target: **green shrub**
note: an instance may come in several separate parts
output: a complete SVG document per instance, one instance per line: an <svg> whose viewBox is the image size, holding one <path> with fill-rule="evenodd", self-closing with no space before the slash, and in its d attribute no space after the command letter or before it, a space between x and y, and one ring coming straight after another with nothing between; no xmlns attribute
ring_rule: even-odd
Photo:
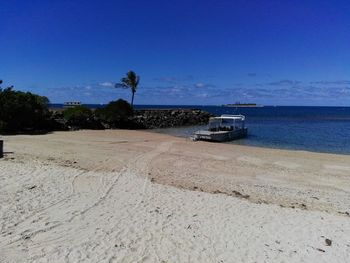
<svg viewBox="0 0 350 263"><path fill-rule="evenodd" d="M48 109L48 104L49 100L45 97L40 96L27 92L15 91L11 88L4 89L0 89L0 132L7 133L27 131L34 131L39 130L46 129L50 120L50 113Z"/></svg>
<svg viewBox="0 0 350 263"><path fill-rule="evenodd" d="M127 101L120 99L119 100L110 102L110 103L103 108L96 109L95 113L96 117L100 119L103 123L107 124L112 128L127 128L131 125L129 120L130 118L133 114L133 110L131 106Z"/></svg>
<svg viewBox="0 0 350 263"><path fill-rule="evenodd" d="M63 116L66 121L67 121L67 125L76 128L91 128L93 122L94 124L94 120L92 111L88 108L84 106L75 106L77 107L68 108L63 111Z"/></svg>

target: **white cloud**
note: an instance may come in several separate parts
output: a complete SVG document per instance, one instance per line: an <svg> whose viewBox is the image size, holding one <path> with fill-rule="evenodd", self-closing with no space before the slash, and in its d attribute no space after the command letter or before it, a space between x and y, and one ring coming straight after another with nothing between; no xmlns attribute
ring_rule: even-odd
<svg viewBox="0 0 350 263"><path fill-rule="evenodd" d="M195 87L200 88L202 88L206 86L204 83L197 83L196 82Z"/></svg>
<svg viewBox="0 0 350 263"><path fill-rule="evenodd" d="M107 81L105 82L99 83L100 86L105 87L114 87L114 83Z"/></svg>

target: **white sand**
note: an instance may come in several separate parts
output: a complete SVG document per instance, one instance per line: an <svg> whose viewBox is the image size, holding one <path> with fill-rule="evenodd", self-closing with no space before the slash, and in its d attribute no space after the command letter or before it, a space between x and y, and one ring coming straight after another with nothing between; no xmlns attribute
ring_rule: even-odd
<svg viewBox="0 0 350 263"><path fill-rule="evenodd" d="M21 136L8 138L8 149L16 151L0 161L0 220L1 225L0 242L0 262L348 262L350 254L350 217L334 212L319 211L315 208L310 210L287 208L274 204L258 204L251 200L247 200L225 195L179 189L171 186L155 183L148 178L150 171L157 168L165 171L164 167L151 165L154 161L171 152L178 139L170 140L161 136L154 141L146 142L154 146L143 150L144 143L139 141L134 145L130 142L124 143L123 153L129 148L130 153L126 158L122 153L114 155L106 155L88 169L80 167L82 160L77 156L77 164L65 162L63 156L69 154L69 145L85 139L82 132L76 139L66 134L68 144L62 146L62 156L58 155L60 146L56 151L47 146L42 153L33 149L39 149L38 142L57 141L58 135L31 137ZM135 142L135 138L122 134L114 134L109 140L99 137L99 143L113 143L113 147L123 140ZM287 160L276 160L278 167L300 169L300 162L293 166ZM349 193L349 189L342 190L336 189L332 192L335 200L344 198L343 191ZM256 157L242 155L241 160L260 165ZM345 164L338 164L337 172L342 173L349 167ZM25 144L25 140L30 141L35 140L37 148L29 143ZM326 245L325 238L333 240L331 246ZM87 160L94 154L85 151ZM107 149L95 149L99 154ZM48 158L42 158L45 151ZM34 154L28 155L32 148ZM326 169L335 169L328 165Z"/></svg>

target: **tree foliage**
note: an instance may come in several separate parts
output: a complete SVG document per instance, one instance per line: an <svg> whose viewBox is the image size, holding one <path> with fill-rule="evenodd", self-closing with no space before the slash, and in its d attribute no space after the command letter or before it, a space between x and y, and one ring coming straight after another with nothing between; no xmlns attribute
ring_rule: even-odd
<svg viewBox="0 0 350 263"><path fill-rule="evenodd" d="M127 101L120 99L119 100L110 102L111 103L107 104L104 108L96 109L95 113L96 117L113 128L125 128L128 126L129 120L133 113L133 110L130 104Z"/></svg>
<svg viewBox="0 0 350 263"><path fill-rule="evenodd" d="M77 107L68 108L63 111L63 116L66 121L67 121L67 125L71 127L84 128L93 128L95 127L93 113L90 109L84 106L75 106Z"/></svg>
<svg viewBox="0 0 350 263"><path fill-rule="evenodd" d="M33 131L38 130L45 129L48 125L50 114L48 108L48 104L49 100L45 97L36 95L29 92L14 91L11 86L10 88L0 89L0 132L10 132Z"/></svg>
<svg viewBox="0 0 350 263"><path fill-rule="evenodd" d="M117 83L116 86L118 88L126 88L130 89L132 93L131 106L133 109L134 97L135 93L136 93L140 78L135 72L130 70L126 74L126 76L121 79L120 83Z"/></svg>

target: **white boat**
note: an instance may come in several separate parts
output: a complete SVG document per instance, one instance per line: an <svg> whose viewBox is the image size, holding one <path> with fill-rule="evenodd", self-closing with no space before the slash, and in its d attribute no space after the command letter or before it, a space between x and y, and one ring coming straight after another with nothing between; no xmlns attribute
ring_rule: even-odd
<svg viewBox="0 0 350 263"><path fill-rule="evenodd" d="M200 130L194 133L192 138L195 140L200 140L213 141L218 142L229 141L246 137L248 130L245 126L245 115L222 115L219 117L214 117L210 118L207 130Z"/></svg>

